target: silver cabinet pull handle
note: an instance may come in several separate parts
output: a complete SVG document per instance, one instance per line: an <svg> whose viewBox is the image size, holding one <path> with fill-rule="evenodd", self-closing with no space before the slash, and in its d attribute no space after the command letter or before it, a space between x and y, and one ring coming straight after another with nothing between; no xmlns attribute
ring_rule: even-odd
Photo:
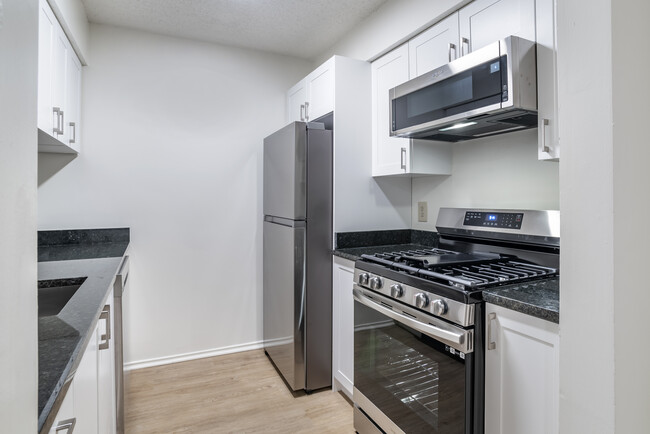
<svg viewBox="0 0 650 434"><path fill-rule="evenodd" d="M73 419L69 419L61 421L59 423L55 429L56 434L57 433L64 430L66 434L71 434L74 432L74 428L76 424L76 418L71 418Z"/></svg>
<svg viewBox="0 0 650 434"><path fill-rule="evenodd" d="M63 135L64 133L64 111L62 110L60 110L60 115L61 119L60 126L61 124L60 130L60 134Z"/></svg>
<svg viewBox="0 0 650 434"><path fill-rule="evenodd" d="M58 107L53 107L53 113L56 117L56 125L53 129L54 134L63 134L61 122L61 109Z"/></svg>
<svg viewBox="0 0 650 434"><path fill-rule="evenodd" d="M100 339L105 342L99 343L99 350L109 349L110 345L111 334L110 329L111 329L110 312L110 305L105 305L101 313L99 318L106 320L106 334L101 334Z"/></svg>
<svg viewBox="0 0 650 434"><path fill-rule="evenodd" d="M76 143L76 126L75 122L70 122L69 125L72 129L72 137L69 141L69 143Z"/></svg>
<svg viewBox="0 0 650 434"><path fill-rule="evenodd" d="M309 107L309 102L305 102L305 121L309 121L309 111L308 113Z"/></svg>
<svg viewBox="0 0 650 434"><path fill-rule="evenodd" d="M406 148L404 147L401 148L400 163L400 168L406 170Z"/></svg>
<svg viewBox="0 0 650 434"><path fill-rule="evenodd" d="M488 315L488 325L487 338L488 342L487 347L488 350L494 350L496 347L496 342L492 341L492 321L496 319L496 313L493 312Z"/></svg>
<svg viewBox="0 0 650 434"><path fill-rule="evenodd" d="M452 60L452 49L454 52L454 59L457 58L456 45L452 43L449 43L448 50L448 58L450 63Z"/></svg>
<svg viewBox="0 0 650 434"><path fill-rule="evenodd" d="M469 53L470 51L470 42L468 38L463 37L462 39L461 37L461 56L465 56L464 55ZM465 44L467 47L467 52L466 54L464 48Z"/></svg>
<svg viewBox="0 0 650 434"><path fill-rule="evenodd" d="M300 119L301 121L305 121L304 110L305 112L305 105L303 104L301 104L300 109Z"/></svg>
<svg viewBox="0 0 650 434"><path fill-rule="evenodd" d="M541 129L542 127L542 146L543 152L549 153L551 149L550 148L547 144L546 141L546 128L549 124L549 120L547 119L543 119Z"/></svg>

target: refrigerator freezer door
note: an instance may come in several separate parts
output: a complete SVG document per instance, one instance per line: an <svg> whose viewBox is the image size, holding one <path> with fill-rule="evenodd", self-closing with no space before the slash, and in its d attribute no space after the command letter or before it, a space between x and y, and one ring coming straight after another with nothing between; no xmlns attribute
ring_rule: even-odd
<svg viewBox="0 0 650 434"><path fill-rule="evenodd" d="M269 215L281 217L293 220L304 220L306 216L306 178L307 174L306 157L307 124L303 122L294 122L264 139L264 162L263 173L264 215Z"/></svg>
<svg viewBox="0 0 650 434"><path fill-rule="evenodd" d="M305 388L305 283L306 269L305 255L306 233L305 222L276 219L266 217L263 229L263 315L265 350L293 391Z"/></svg>

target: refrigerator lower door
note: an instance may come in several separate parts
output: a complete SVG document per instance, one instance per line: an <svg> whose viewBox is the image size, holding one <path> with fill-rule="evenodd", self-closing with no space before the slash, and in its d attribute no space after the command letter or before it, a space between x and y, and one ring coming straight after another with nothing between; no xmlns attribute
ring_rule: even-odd
<svg viewBox="0 0 650 434"><path fill-rule="evenodd" d="M306 376L305 353L305 289L306 264L305 260L306 226L305 222L274 218L266 216L264 221L263 234L263 319L265 350L293 391L304 389Z"/></svg>

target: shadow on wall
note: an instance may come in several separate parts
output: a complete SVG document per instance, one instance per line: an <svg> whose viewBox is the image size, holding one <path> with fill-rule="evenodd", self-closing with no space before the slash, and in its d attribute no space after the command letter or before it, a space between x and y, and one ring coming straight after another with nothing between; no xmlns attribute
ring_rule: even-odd
<svg viewBox="0 0 650 434"><path fill-rule="evenodd" d="M77 158L78 154L68 154L46 153L38 153L38 185L39 187L72 161Z"/></svg>

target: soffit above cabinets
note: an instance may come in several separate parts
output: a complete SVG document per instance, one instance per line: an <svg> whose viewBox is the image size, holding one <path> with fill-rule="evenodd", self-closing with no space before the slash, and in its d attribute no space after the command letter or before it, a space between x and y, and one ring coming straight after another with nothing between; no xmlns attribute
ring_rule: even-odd
<svg viewBox="0 0 650 434"><path fill-rule="evenodd" d="M360 22L379 8L386 0L268 0L95 0L82 0L90 22L108 24L173 36L193 39L293 56L311 60L331 46Z"/></svg>

